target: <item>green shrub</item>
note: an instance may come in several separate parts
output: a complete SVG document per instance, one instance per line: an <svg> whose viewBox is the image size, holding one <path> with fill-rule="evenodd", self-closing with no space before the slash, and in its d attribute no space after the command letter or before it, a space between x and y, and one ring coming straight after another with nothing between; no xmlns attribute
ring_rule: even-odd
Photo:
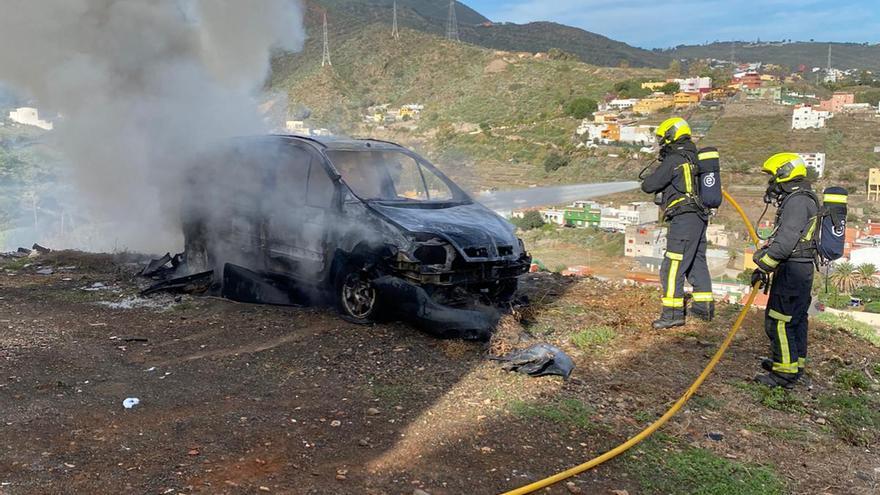
<svg viewBox="0 0 880 495"><path fill-rule="evenodd" d="M513 225L522 230L526 231L543 227L545 223L541 214L538 210L530 210L525 212L522 218L515 217L510 220Z"/></svg>
<svg viewBox="0 0 880 495"><path fill-rule="evenodd" d="M565 113L568 115L577 119L583 119L589 116L598 109L598 105L596 101L592 99L584 97L580 97L572 100L565 106Z"/></svg>
<svg viewBox="0 0 880 495"><path fill-rule="evenodd" d="M515 401L510 404L511 412L515 415L527 419L538 419L587 429L593 426L591 418L595 411L577 399L561 399L545 404L535 404L522 401Z"/></svg>
<svg viewBox="0 0 880 495"><path fill-rule="evenodd" d="M880 301L876 301L878 302L871 302L866 304L865 307L865 311L869 313L880 313Z"/></svg>
<svg viewBox="0 0 880 495"><path fill-rule="evenodd" d="M571 336L571 340L573 344L581 350L585 350L591 347L606 344L611 341L616 337L616 331L612 328L604 325L585 329Z"/></svg>
<svg viewBox="0 0 880 495"><path fill-rule="evenodd" d="M841 369L835 377L835 382L842 388L846 390L866 390L870 389L871 384L867 377L861 372L857 370Z"/></svg>
<svg viewBox="0 0 880 495"><path fill-rule="evenodd" d="M667 436L660 435L647 441L629 453L624 462L625 470L632 474L641 486L639 493L655 495L724 495L728 494L747 495L782 495L785 491L784 480L771 467L740 463L723 458L709 450L682 445L674 441L660 441Z"/></svg>
<svg viewBox="0 0 880 495"><path fill-rule="evenodd" d="M549 172L553 172L568 165L570 161L569 157L568 157L555 152L548 154L544 161L544 167L545 171Z"/></svg>

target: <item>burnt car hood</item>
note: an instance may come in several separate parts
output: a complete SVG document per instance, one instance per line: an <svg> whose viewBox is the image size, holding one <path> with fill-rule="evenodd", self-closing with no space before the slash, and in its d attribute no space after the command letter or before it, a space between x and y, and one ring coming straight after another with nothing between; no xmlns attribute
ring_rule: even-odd
<svg viewBox="0 0 880 495"><path fill-rule="evenodd" d="M447 241L454 246L462 257L468 261L495 261L503 259L519 259L523 252L512 225L495 213L479 203L472 203L440 208L428 207L416 207L405 205L394 205L372 202L369 206L385 219L410 233L432 234Z"/></svg>

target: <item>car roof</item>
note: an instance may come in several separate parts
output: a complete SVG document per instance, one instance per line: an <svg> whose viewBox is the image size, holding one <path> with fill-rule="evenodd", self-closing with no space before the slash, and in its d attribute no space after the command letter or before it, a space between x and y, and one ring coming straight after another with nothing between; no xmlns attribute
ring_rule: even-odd
<svg viewBox="0 0 880 495"><path fill-rule="evenodd" d="M393 142L373 139L358 139L345 137L329 136L307 136L292 134L277 134L272 136L289 141L297 141L307 143L313 146L327 150L400 150L405 148Z"/></svg>

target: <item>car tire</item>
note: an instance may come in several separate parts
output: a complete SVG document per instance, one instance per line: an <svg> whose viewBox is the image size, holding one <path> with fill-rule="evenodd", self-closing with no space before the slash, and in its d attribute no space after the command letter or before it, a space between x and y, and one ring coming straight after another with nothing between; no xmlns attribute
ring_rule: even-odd
<svg viewBox="0 0 880 495"><path fill-rule="evenodd" d="M343 266L337 273L335 287L335 297L337 309L344 320L357 324L366 325L374 323L378 318L380 314L379 294L372 282L374 276L361 264L350 263Z"/></svg>

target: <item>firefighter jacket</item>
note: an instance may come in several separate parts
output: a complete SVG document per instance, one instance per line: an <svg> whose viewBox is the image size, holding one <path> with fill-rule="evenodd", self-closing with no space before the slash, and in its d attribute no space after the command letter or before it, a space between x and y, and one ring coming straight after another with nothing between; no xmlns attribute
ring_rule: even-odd
<svg viewBox="0 0 880 495"><path fill-rule="evenodd" d="M798 184L793 184L793 191L783 199L776 213L775 228L766 245L755 253L753 259L760 269L766 272L772 272L783 262L787 261L800 262L813 262L816 254L815 236L817 232L818 201L808 182L802 181Z"/></svg>
<svg viewBox="0 0 880 495"><path fill-rule="evenodd" d="M660 156L661 162L660 166L644 179L641 186L644 192L663 195L660 205L664 210L664 216L668 219L686 212L696 212L705 217L705 212L699 202L698 170L696 170L697 156L697 148L689 138L685 138L664 147L661 151Z"/></svg>

